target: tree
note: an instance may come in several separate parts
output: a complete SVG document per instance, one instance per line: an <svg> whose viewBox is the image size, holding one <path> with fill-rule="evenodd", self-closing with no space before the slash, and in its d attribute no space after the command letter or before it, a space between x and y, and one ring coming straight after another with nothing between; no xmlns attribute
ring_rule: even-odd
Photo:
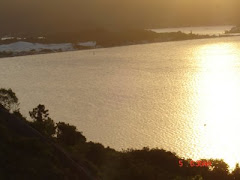
<svg viewBox="0 0 240 180"><path fill-rule="evenodd" d="M234 170L233 169L232 175L234 179L240 179L240 168L238 163L237 163Z"/></svg>
<svg viewBox="0 0 240 180"><path fill-rule="evenodd" d="M15 93L11 90L13 89L7 89L1 88L0 91L0 104L4 106L9 112L17 112L19 111L19 107L18 98L17 98Z"/></svg>
<svg viewBox="0 0 240 180"><path fill-rule="evenodd" d="M78 132L76 126L70 125L63 122L59 122L58 124L57 122L57 137L59 141L63 144L68 145L74 145L80 142L86 142L86 140L85 136L83 136L81 132Z"/></svg>
<svg viewBox="0 0 240 180"><path fill-rule="evenodd" d="M33 120L34 121L30 123L34 128L44 135L49 137L53 136L56 132L56 127L54 122L49 116L48 110L46 110L44 105L39 104L38 106L28 113Z"/></svg>
<svg viewBox="0 0 240 180"><path fill-rule="evenodd" d="M49 115L48 111L50 110L45 110L45 106L40 104L35 108L34 107L33 111L29 112L30 116L34 121L41 122L45 121L50 117L48 117Z"/></svg>
<svg viewBox="0 0 240 180"><path fill-rule="evenodd" d="M210 170L211 170L209 174L211 177L211 179L216 179L223 180L221 179L225 180L229 179L230 176L228 175L230 174L229 171L229 165L225 163L222 159L218 160L220 159L210 159L210 160L212 164L210 168Z"/></svg>

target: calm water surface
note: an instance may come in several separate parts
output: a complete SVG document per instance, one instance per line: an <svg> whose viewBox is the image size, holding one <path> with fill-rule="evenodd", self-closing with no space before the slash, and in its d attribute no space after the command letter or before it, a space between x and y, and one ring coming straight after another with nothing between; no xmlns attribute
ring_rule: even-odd
<svg viewBox="0 0 240 180"><path fill-rule="evenodd" d="M240 160L240 130L240 37L223 38L149 44L112 48L41 55L0 59L0 87L11 88L16 92L21 103L21 110L28 118L28 111L35 107L40 103L45 104L50 111L51 116L56 122L64 121L77 126L89 140L99 142L117 149L136 148L141 148L145 146L162 148L175 152L181 156L194 159L205 158L222 158L232 166Z"/></svg>
<svg viewBox="0 0 240 180"><path fill-rule="evenodd" d="M172 28L168 28L156 29L152 29L153 31L158 33L171 32L176 32L180 31L184 33L191 33L191 32L195 34L206 35L220 35L224 34L226 30L230 30L230 29L235 26L230 26L231 25L227 26L214 26L198 27L188 27Z"/></svg>

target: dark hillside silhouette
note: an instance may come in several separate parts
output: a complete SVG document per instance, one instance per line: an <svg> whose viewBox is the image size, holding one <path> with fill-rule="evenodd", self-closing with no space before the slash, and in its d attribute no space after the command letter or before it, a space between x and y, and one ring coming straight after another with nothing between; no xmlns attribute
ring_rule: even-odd
<svg viewBox="0 0 240 180"><path fill-rule="evenodd" d="M73 173L72 178L75 179L80 179L78 178L89 180L94 179L87 172L84 168L74 162L66 152L59 146L54 143L46 137L42 135L36 130L30 127L25 120L18 117L17 115L11 114L0 104L0 125L4 133L2 137L4 140L2 145L6 147L9 155L4 157L4 158L6 162L2 161L1 167L6 166L2 176L0 172L0 177L4 177L7 179L16 177L25 177L29 180L32 175L36 179L41 179L51 177L51 179L62 179L66 174L64 173ZM31 168L31 164L27 164L21 165L21 162L17 161L18 157L13 158L15 153L20 157L24 158L26 162L33 163ZM37 168L37 166L41 166L39 172L30 172L31 169ZM49 169L45 169L44 165L49 165ZM39 151L44 151L40 154L34 152ZM4 155L4 149L0 149L3 150L0 154ZM48 157L51 153L52 159ZM43 157L44 163L41 163ZM23 146L27 146L28 150ZM34 169L36 171L39 169ZM61 173L57 171L62 171ZM17 172L10 172L15 171ZM10 165L10 167L7 166Z"/></svg>

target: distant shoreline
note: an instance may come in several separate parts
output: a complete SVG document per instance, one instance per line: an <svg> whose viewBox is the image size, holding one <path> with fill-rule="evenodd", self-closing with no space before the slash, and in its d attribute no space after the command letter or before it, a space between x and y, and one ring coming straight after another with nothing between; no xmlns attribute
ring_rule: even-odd
<svg viewBox="0 0 240 180"><path fill-rule="evenodd" d="M100 33L94 38L98 41L90 41L91 39L85 38L85 42L82 41L81 43L71 40L71 42L67 42L68 38L62 39L58 37L54 39L50 36L46 38L42 39L36 38L30 37L32 38L26 38L22 41L14 39L5 40L0 41L0 58L12 57L32 55L45 54L64 52L69 52L83 50L100 49L104 48L119 47L125 46L146 44L166 42L183 41L188 40L205 39L214 38L229 37L233 36L226 34L217 36L215 35L201 35L189 33L189 34L180 32L182 31L177 32L163 33L158 33L147 30L142 30L138 31L120 32L114 34L112 33L110 38L103 39L108 35L108 32ZM20 48L26 44L30 47L27 47L28 51L22 51L14 49L11 51L1 51L1 46L3 50L6 46L11 46ZM35 50L36 46L39 48L39 46L42 46L40 50L38 49ZM82 46L82 45L91 44L88 46ZM67 48L62 45L68 45ZM95 42L95 44L91 45L92 42ZM56 45L55 50L53 45ZM135 32L137 35L136 37ZM99 35L101 38L100 40ZM103 37L100 36L103 35Z"/></svg>

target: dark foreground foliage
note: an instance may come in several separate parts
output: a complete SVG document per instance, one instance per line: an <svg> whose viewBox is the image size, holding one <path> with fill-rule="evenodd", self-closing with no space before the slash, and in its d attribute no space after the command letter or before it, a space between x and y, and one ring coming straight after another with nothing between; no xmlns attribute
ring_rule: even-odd
<svg viewBox="0 0 240 180"><path fill-rule="evenodd" d="M213 164L209 167L190 167L188 160L183 160L183 167L179 166L180 157L173 153L160 149L154 149L144 148L140 150L131 149L120 152L98 143L88 142L81 132L77 131L76 127L62 122L55 124L53 120L49 117L49 113L44 105L39 105L30 112L33 121L29 121L21 115L18 109L8 109L4 106L11 107L11 102L15 103L18 101L8 101L4 97L4 103L0 103L0 180L13 180L17 179L24 180L56 180L100 179L107 180L185 180L200 180L204 179L209 180L231 180L240 179L240 169L238 165L232 173L229 172L227 164L221 160L210 160ZM6 90L1 96L7 97L8 93L13 94L12 90ZM81 167L80 170L76 167Z"/></svg>

